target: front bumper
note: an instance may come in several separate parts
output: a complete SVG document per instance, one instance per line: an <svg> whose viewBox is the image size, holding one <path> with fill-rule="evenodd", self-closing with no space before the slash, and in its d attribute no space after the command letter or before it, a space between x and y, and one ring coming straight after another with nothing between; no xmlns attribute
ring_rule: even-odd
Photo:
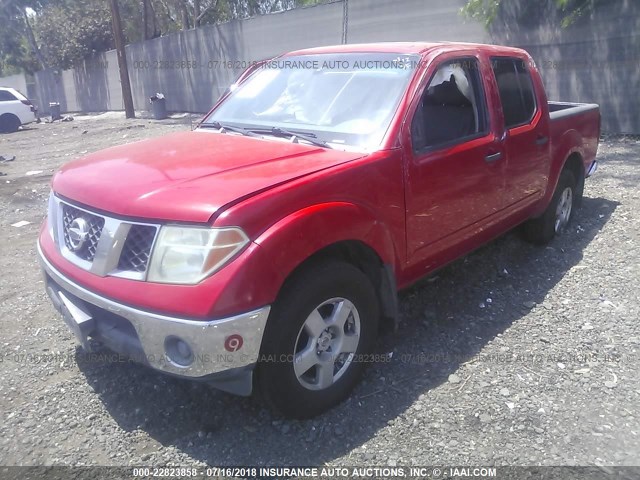
<svg viewBox="0 0 640 480"><path fill-rule="evenodd" d="M269 306L231 317L208 321L191 320L167 316L137 309L96 294L82 287L64 276L47 260L38 243L38 257L45 274L46 289L55 308L59 311L82 345L88 347L88 337L94 338L116 352L130 356L133 360L172 375L210 381L219 388L248 396L251 391L251 372L258 359L262 338L270 310ZM178 340L183 342L190 348L175 348ZM243 377L238 383L235 377Z"/></svg>
<svg viewBox="0 0 640 480"><path fill-rule="evenodd" d="M33 111L29 110L29 111L20 112L18 116L22 125L26 125L37 121L37 115L35 111Z"/></svg>

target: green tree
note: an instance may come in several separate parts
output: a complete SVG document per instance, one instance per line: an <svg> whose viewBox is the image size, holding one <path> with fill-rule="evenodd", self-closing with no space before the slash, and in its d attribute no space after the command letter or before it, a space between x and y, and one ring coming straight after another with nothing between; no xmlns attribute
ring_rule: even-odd
<svg viewBox="0 0 640 480"><path fill-rule="evenodd" d="M114 45L111 24L111 17L107 2L99 0L67 0L57 2L44 8L37 17L36 28L42 47L51 66L59 68L69 68L88 56L111 49Z"/></svg>
<svg viewBox="0 0 640 480"><path fill-rule="evenodd" d="M498 16L510 10L511 16L524 23L530 23L534 21L541 21L547 18L546 14L551 13L556 14L561 26L565 28L576 22L582 17L593 12L598 5L613 0L543 0L538 2L505 0L468 0L467 4L462 8L462 13L483 23L488 29Z"/></svg>
<svg viewBox="0 0 640 480"><path fill-rule="evenodd" d="M0 48L0 75L5 75L25 70L30 72L40 68L46 68L47 63L37 43L32 24L34 19L30 18L29 11L32 13L46 5L46 1L16 0L0 0Z"/></svg>
<svg viewBox="0 0 640 480"><path fill-rule="evenodd" d="M157 0L158 10L163 12L167 16L161 21L166 24L166 20L169 20L174 30L187 29L207 24L212 24L264 14L323 3L330 0Z"/></svg>
<svg viewBox="0 0 640 480"><path fill-rule="evenodd" d="M49 67L60 69L70 68L87 57L114 48L109 7L107 0L0 0L0 76L22 71L30 73ZM331 0L118 0L126 43L132 43L191 28L322 3Z"/></svg>

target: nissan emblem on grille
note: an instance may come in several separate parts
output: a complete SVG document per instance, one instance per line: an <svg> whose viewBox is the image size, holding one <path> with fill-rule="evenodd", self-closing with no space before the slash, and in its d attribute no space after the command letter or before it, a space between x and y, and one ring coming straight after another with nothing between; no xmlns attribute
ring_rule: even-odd
<svg viewBox="0 0 640 480"><path fill-rule="evenodd" d="M79 251L83 246L87 238L89 231L89 227L86 221L83 218L79 217L74 219L69 227L68 232L71 249L75 252Z"/></svg>
<svg viewBox="0 0 640 480"><path fill-rule="evenodd" d="M63 229L64 241L69 251L79 258L86 261L92 262L94 258L105 222L105 218L79 209L67 204L63 204Z"/></svg>

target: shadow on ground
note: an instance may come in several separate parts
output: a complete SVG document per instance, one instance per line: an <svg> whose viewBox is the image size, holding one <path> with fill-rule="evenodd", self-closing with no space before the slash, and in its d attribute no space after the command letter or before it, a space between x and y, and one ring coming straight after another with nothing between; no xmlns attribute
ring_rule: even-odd
<svg viewBox="0 0 640 480"><path fill-rule="evenodd" d="M411 406L418 397L443 383L463 363L479 353L485 345L525 315L531 302L542 303L546 295L583 257L584 250L609 220L618 203L602 198L585 198L582 209L576 215L571 230L547 247L537 247L524 243L513 231L400 294L401 322L399 333L382 337L379 347L380 353L394 352L390 360L370 367L361 383L348 401L316 419L305 421L286 421L265 409L258 400L236 397L216 391L202 384L170 378L134 364L89 361L85 354L77 353L78 365L116 422L126 431L141 429L160 444L173 446L194 458L215 465L271 464L318 465L345 455L368 440Z"/></svg>

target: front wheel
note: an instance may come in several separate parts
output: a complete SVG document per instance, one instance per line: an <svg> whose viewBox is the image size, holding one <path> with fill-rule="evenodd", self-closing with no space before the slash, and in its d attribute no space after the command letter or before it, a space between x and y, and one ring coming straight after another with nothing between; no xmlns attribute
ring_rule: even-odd
<svg viewBox="0 0 640 480"><path fill-rule="evenodd" d="M375 291L368 277L361 271L350 264L339 262L332 262L304 270L290 279L272 310L266 330L257 373L257 380L260 391L270 405L287 417L296 418L308 418L320 414L344 400L357 383L365 365L363 361L372 350L377 336L379 309Z"/></svg>
<svg viewBox="0 0 640 480"><path fill-rule="evenodd" d="M0 132L5 133L12 133L17 132L21 124L20 119L16 116L12 114L5 114L0 117Z"/></svg>
<svg viewBox="0 0 640 480"><path fill-rule="evenodd" d="M545 244L549 242L556 236L564 232L571 221L576 203L576 190L577 182L572 172L568 170L564 170L561 174L555 191L550 204L541 216L527 221L523 226L522 231L525 239L533 243L540 244Z"/></svg>

